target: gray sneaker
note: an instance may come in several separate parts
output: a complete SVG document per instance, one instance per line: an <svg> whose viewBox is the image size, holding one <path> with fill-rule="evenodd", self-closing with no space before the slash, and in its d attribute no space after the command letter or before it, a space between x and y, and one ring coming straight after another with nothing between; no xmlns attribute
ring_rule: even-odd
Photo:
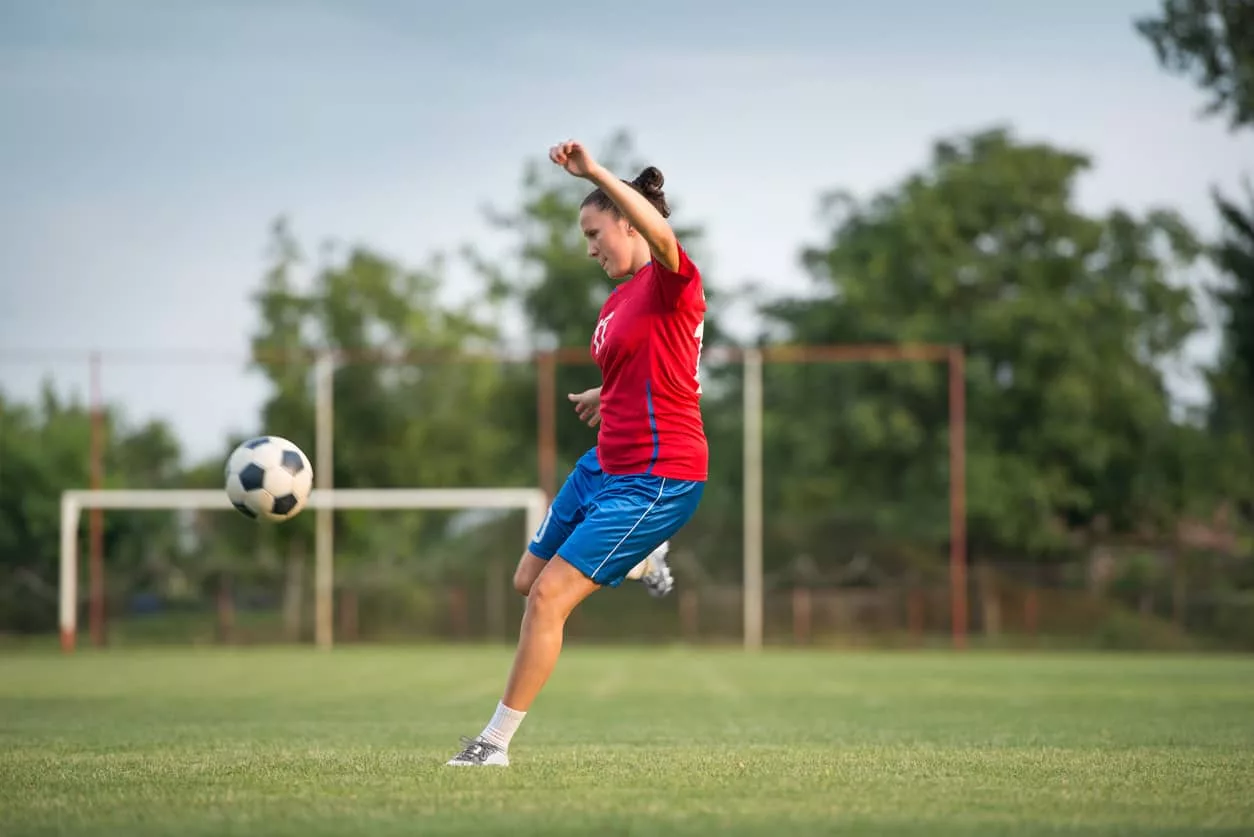
<svg viewBox="0 0 1254 837"><path fill-rule="evenodd" d="M644 574L640 579L652 596L660 598L670 593L674 585L673 577L666 559L669 549L669 542L667 541L658 546L645 560L646 565Z"/></svg>
<svg viewBox="0 0 1254 837"><path fill-rule="evenodd" d="M465 748L445 764L448 766L509 766L509 759L505 750L481 738L473 739L462 737L461 741Z"/></svg>

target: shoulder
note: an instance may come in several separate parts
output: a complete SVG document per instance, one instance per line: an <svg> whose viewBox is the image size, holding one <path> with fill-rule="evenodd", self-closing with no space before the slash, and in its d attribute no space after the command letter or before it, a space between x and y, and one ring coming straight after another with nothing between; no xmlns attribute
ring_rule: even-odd
<svg viewBox="0 0 1254 837"><path fill-rule="evenodd" d="M650 273L648 280L660 295L664 307L671 309L704 304L703 280L700 271L681 243L678 247L678 262L673 270L655 260L649 267Z"/></svg>
<svg viewBox="0 0 1254 837"><path fill-rule="evenodd" d="M673 269L655 258L636 276L645 282L658 282L664 284L691 284L695 282L699 283L702 278L700 269L692 259L686 249L680 246L678 250L678 258L677 263Z"/></svg>
<svg viewBox="0 0 1254 837"><path fill-rule="evenodd" d="M678 258L676 266L673 270L655 260L654 269L659 276L676 276L686 279L699 279L701 272L682 243L677 243Z"/></svg>

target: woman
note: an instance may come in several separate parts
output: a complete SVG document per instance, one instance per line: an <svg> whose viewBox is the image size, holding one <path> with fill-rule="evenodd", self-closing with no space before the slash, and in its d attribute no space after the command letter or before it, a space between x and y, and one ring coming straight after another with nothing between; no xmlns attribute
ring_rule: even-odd
<svg viewBox="0 0 1254 837"><path fill-rule="evenodd" d="M549 158L572 175L588 180L596 187L581 203L579 219L589 253L618 284L603 306L591 338L591 352L602 373L603 386L571 397L581 418L599 428L597 447L586 453L569 476L519 566L514 583L528 598L514 663L495 714L478 738L464 740L465 748L447 764L458 766L508 766L508 744L553 670L562 647L564 625L575 607L599 588L618 586L626 577L666 578L655 586L670 589L663 556L668 540L686 524L697 508L708 474L708 448L699 407L701 389L698 378L706 305L701 276L671 230L661 171L649 166L633 182L621 181L599 165L581 143L570 141L551 148Z"/></svg>

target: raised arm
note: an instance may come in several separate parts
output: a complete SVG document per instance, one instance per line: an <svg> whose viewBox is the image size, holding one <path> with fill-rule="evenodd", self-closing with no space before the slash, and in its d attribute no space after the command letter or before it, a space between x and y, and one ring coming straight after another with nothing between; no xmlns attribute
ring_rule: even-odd
<svg viewBox="0 0 1254 837"><path fill-rule="evenodd" d="M678 271L681 263L680 248L677 238L665 217L644 195L597 163L580 142L571 141L552 147L549 158L572 174L588 180L596 186L612 201L629 224L645 239L655 260L670 271ZM659 191L661 186L661 173L654 169L648 169L645 174L656 177Z"/></svg>

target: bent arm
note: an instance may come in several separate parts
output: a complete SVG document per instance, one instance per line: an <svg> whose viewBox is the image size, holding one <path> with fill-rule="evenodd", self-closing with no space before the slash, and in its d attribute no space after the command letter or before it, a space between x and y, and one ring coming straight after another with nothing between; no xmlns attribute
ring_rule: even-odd
<svg viewBox="0 0 1254 837"><path fill-rule="evenodd" d="M615 204L626 219L645 239L655 260L672 272L678 270L680 265L679 243L669 223L645 197L605 169L598 167L588 178Z"/></svg>

